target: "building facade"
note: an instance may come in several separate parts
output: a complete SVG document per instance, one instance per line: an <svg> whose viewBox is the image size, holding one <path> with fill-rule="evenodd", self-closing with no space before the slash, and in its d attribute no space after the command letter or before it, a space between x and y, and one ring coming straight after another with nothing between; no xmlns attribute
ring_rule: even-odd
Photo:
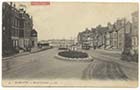
<svg viewBox="0 0 140 90"><path fill-rule="evenodd" d="M27 50L32 47L32 45L31 38L32 40L31 34L33 27L32 17L27 13L26 13L25 9L19 9L19 12L21 13L19 13L21 21L20 19L20 33L19 31L20 35L19 38L20 36L19 43L19 47L24 50Z"/></svg>
<svg viewBox="0 0 140 90"><path fill-rule="evenodd" d="M24 8L17 9L15 4L11 2L10 3L4 2L3 1L2 8L2 46L3 50L2 51L4 57L4 55L8 55L12 54L17 53L21 50L26 51L30 48L32 47L31 44L31 33L33 25L32 17L28 14Z"/></svg>
<svg viewBox="0 0 140 90"><path fill-rule="evenodd" d="M91 35L93 36L91 36L93 39L93 48L96 48L98 44L98 33L96 28L91 28L92 34Z"/></svg>
<svg viewBox="0 0 140 90"><path fill-rule="evenodd" d="M115 38L113 36L114 32L113 34L114 30L114 25L109 22L107 25L108 29L109 37L109 47L107 48L113 48L113 39Z"/></svg>
<svg viewBox="0 0 140 90"><path fill-rule="evenodd" d="M128 39L126 38L125 37L126 33L129 37L130 36L131 39L132 24L128 21L127 22L125 18L120 19L116 20L117 21L112 24L109 23L108 26L109 31L108 29L109 32L110 44L109 43L110 47L110 48L114 49L118 49L123 51L124 48L126 43L124 42ZM131 44L131 41L130 42Z"/></svg>
<svg viewBox="0 0 140 90"><path fill-rule="evenodd" d="M91 28L91 30L90 30L86 28L86 30L82 32L79 33L77 37L78 38L78 42L81 46L81 47L85 45L85 44L90 46L92 48L99 48L103 47L104 48L108 47L110 42L110 37L109 39L110 35L109 37L108 27L103 27L99 25L100 26L98 26L95 28Z"/></svg>
<svg viewBox="0 0 140 90"><path fill-rule="evenodd" d="M126 20L125 18L117 19L113 24L109 23L108 23L106 27L99 25L97 27L90 31L91 30L86 30L78 34L78 41L81 46L84 41L86 41L91 42L89 41L88 41L88 37L90 37L93 44L92 43L93 47L108 49L114 49L121 50L122 54L122 58L127 60L131 60L138 61L138 33L139 28L138 23L139 18L138 15L138 11L132 13L132 22Z"/></svg>
<svg viewBox="0 0 140 90"><path fill-rule="evenodd" d="M139 24L138 26L139 20L138 22L139 19L138 14L139 16L139 12L137 11L136 11L132 13L132 49L136 51L137 53L138 51L138 35L139 31L138 33L139 28Z"/></svg>
<svg viewBox="0 0 140 90"><path fill-rule="evenodd" d="M2 8L2 13L3 11L2 16L2 53L3 55L6 54L12 53L16 51L17 50L13 49L14 46L13 45L11 31L12 26L11 17L10 18L12 9L10 8L12 8L11 5L10 5L7 3L3 3Z"/></svg>
<svg viewBox="0 0 140 90"><path fill-rule="evenodd" d="M131 23L124 18L116 20L113 24L109 23L108 22L107 26L103 26L99 25L95 28L90 29L92 30L87 29L84 31L79 33L78 36L78 43L82 45L84 44L82 43L87 43L87 41L90 45L91 46L99 48L110 49L118 49L122 51L124 50L125 46L129 44L129 48L131 48L131 39L132 27L132 23ZM129 42L125 42L128 40L129 40ZM127 35L127 39L126 37Z"/></svg>
<svg viewBox="0 0 140 90"><path fill-rule="evenodd" d="M97 47L102 48L107 48L109 44L109 36L108 27L104 27L100 25L96 27L97 33L98 33L97 40L98 42Z"/></svg>
<svg viewBox="0 0 140 90"><path fill-rule="evenodd" d="M37 37L38 35L37 31L34 29L31 31L31 46L34 47L32 48L37 47L38 41Z"/></svg>
<svg viewBox="0 0 140 90"><path fill-rule="evenodd" d="M82 47L86 45L90 46L88 47L93 47L94 44L93 41L94 38L93 37L94 33L93 35L92 31L87 28L86 27L85 31L79 33L78 36L78 40L77 38L79 45L82 45L79 47Z"/></svg>
<svg viewBox="0 0 140 90"><path fill-rule="evenodd" d="M75 44L74 41L75 40L65 39L51 39L43 42L49 43L50 46L55 47L59 47L57 48L62 47L68 48Z"/></svg>
<svg viewBox="0 0 140 90"><path fill-rule="evenodd" d="M114 27L113 30L114 28L113 33L114 33L113 36L113 43L114 41L113 46L114 48L122 50L124 46L124 41L125 29L125 25L124 20L126 19L119 19L114 23Z"/></svg>

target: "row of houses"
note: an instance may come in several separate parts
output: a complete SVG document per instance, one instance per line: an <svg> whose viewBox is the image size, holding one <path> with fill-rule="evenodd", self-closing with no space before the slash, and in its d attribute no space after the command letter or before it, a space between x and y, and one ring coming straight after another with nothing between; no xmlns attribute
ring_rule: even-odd
<svg viewBox="0 0 140 90"><path fill-rule="evenodd" d="M69 47L73 45L74 44L74 40L68 39L51 39L46 41L51 45L49 46L58 47Z"/></svg>
<svg viewBox="0 0 140 90"><path fill-rule="evenodd" d="M34 28L33 30L33 21L32 16L31 16L27 13L25 8L23 7L19 7L21 8L17 9L15 4L11 2L10 3L4 2L3 1L2 8L2 52L3 56L6 55L8 55L20 52L21 50L23 51L27 51L31 49L33 47L37 46L37 32Z"/></svg>
<svg viewBox="0 0 140 90"><path fill-rule="evenodd" d="M124 18L116 20L113 24L109 23L105 26L98 25L96 28L86 28L84 31L80 32L79 33L77 37L78 43L79 45L84 46L84 44L88 44L91 47L96 48L113 49L118 49L124 51L125 48L129 48L135 51L136 52L138 52L138 19L139 21L138 16L138 11L137 11L133 13L132 14L132 22L128 21Z"/></svg>

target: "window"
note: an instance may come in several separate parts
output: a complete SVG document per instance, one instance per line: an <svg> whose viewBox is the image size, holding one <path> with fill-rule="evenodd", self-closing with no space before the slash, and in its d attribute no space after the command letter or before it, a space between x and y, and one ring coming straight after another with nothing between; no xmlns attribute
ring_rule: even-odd
<svg viewBox="0 0 140 90"><path fill-rule="evenodd" d="M4 30L6 29L4 25L2 28L3 31L6 31Z"/></svg>
<svg viewBox="0 0 140 90"><path fill-rule="evenodd" d="M3 4L2 8L5 9L5 4Z"/></svg>
<svg viewBox="0 0 140 90"><path fill-rule="evenodd" d="M19 37L24 37L24 30L19 30Z"/></svg>
<svg viewBox="0 0 140 90"><path fill-rule="evenodd" d="M122 45L122 44L123 43L119 42L119 47L123 46Z"/></svg>
<svg viewBox="0 0 140 90"><path fill-rule="evenodd" d="M135 46L135 40L134 39L136 38L132 38L132 46Z"/></svg>
<svg viewBox="0 0 140 90"><path fill-rule="evenodd" d="M14 32L15 32L13 28L12 27L11 32L12 36L14 36Z"/></svg>
<svg viewBox="0 0 140 90"><path fill-rule="evenodd" d="M135 45L138 46L138 41L136 36L135 39Z"/></svg>
<svg viewBox="0 0 140 90"><path fill-rule="evenodd" d="M20 28L24 28L24 21L22 19L20 22Z"/></svg>
<svg viewBox="0 0 140 90"><path fill-rule="evenodd" d="M16 29L15 37L16 35L18 38L18 29Z"/></svg>
<svg viewBox="0 0 140 90"><path fill-rule="evenodd" d="M115 31L114 36L114 38L117 38L117 33Z"/></svg>
<svg viewBox="0 0 140 90"><path fill-rule="evenodd" d="M117 41L114 41L114 46L117 46Z"/></svg>
<svg viewBox="0 0 140 90"><path fill-rule="evenodd" d="M119 38L123 39L122 38L122 34L119 34Z"/></svg>
<svg viewBox="0 0 140 90"><path fill-rule="evenodd" d="M15 47L15 40L12 40L13 44L13 47Z"/></svg>

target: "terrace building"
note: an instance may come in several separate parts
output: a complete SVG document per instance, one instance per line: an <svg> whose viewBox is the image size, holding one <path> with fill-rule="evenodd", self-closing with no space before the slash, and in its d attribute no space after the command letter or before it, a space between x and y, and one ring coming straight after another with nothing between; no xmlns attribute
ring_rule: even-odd
<svg viewBox="0 0 140 90"><path fill-rule="evenodd" d="M30 48L32 47L31 38L31 32L33 27L33 23L32 18L27 12L26 14L26 10L23 8L17 9L15 4L11 2L10 3L4 2L3 1L2 8L2 47L3 51L2 49L3 56L7 55L11 55L12 54L17 53L21 50L26 51Z"/></svg>

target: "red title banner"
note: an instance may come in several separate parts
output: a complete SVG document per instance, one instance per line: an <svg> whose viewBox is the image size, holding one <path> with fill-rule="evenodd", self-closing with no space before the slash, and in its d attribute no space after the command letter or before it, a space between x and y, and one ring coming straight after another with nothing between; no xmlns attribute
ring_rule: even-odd
<svg viewBox="0 0 140 90"><path fill-rule="evenodd" d="M50 2L31 2L31 5L50 5Z"/></svg>

